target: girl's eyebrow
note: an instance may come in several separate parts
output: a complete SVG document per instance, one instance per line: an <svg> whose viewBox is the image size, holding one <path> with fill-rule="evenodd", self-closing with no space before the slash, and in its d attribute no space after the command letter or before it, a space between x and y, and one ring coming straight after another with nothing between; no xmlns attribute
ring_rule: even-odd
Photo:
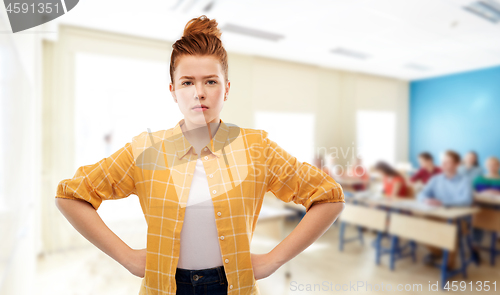
<svg viewBox="0 0 500 295"><path fill-rule="evenodd" d="M213 74L211 75L204 76L202 77L203 79L210 78L218 78L218 75ZM183 76L178 79L196 79L192 76Z"/></svg>

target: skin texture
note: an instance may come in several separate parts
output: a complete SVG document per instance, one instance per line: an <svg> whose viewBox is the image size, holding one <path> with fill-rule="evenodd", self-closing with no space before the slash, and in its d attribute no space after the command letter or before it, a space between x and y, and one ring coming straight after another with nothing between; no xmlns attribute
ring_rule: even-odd
<svg viewBox="0 0 500 295"><path fill-rule="evenodd" d="M198 154L204 146L208 145L210 141L210 134L207 125L210 124L212 136L214 136L219 125L220 114L230 88L230 81L225 81L221 65L216 58L209 56L184 56L179 59L170 88L172 96L184 116L185 122L183 132ZM132 249L110 230L104 223L94 208L85 201L56 198L56 205L63 214L75 228L79 232L93 244L126 268L134 275L144 278L146 258L146 249ZM258 280L269 276L285 263L300 253L325 233L337 218L344 207L344 203L322 203L313 205L293 231L269 253L263 254L252 254L251 259L255 277ZM191 108L201 104L208 106L208 110L203 112L196 112Z"/></svg>

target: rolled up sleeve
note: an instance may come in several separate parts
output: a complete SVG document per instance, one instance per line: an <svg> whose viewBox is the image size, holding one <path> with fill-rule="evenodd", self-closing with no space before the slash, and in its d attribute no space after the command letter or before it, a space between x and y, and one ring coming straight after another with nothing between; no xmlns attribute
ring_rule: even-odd
<svg viewBox="0 0 500 295"><path fill-rule="evenodd" d="M293 202L304 206L307 212L314 204L336 202L345 202L344 195L342 188L332 177L318 168L306 162L301 162L282 148L275 142L268 138L268 133L263 130L263 145L265 149L264 154L266 161L266 171L267 191L271 191L276 197L285 202Z"/></svg>
<svg viewBox="0 0 500 295"><path fill-rule="evenodd" d="M135 161L132 151L132 144L129 142L109 157L104 158L96 163L79 167L73 178L61 180L57 187L56 198L62 198L83 200L91 204L97 211L103 200L118 199L124 198L136 193L135 189L134 174Z"/></svg>

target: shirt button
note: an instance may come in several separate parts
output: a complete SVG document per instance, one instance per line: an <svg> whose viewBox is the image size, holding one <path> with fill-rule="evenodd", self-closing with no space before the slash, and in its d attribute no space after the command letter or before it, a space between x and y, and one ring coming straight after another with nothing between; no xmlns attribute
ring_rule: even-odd
<svg viewBox="0 0 500 295"><path fill-rule="evenodd" d="M208 156L205 156L204 159L207 160L208 160Z"/></svg>
<svg viewBox="0 0 500 295"><path fill-rule="evenodd" d="M233 287L233 285L230 285L229 288L232 289Z"/></svg>
<svg viewBox="0 0 500 295"><path fill-rule="evenodd" d="M213 178L213 174L210 174L209 177L212 178Z"/></svg>
<svg viewBox="0 0 500 295"><path fill-rule="evenodd" d="M225 259L225 263L229 263L229 259Z"/></svg>
<svg viewBox="0 0 500 295"><path fill-rule="evenodd" d="M211 191L214 193L212 194L216 194L216 190Z"/></svg>
<svg viewBox="0 0 500 295"><path fill-rule="evenodd" d="M217 215L220 216L222 215L221 212L217 212Z"/></svg>
<svg viewBox="0 0 500 295"><path fill-rule="evenodd" d="M206 151L209 149L206 147L203 149Z"/></svg>
<svg viewBox="0 0 500 295"><path fill-rule="evenodd" d="M221 236L220 239L223 240L224 240L224 236Z"/></svg>

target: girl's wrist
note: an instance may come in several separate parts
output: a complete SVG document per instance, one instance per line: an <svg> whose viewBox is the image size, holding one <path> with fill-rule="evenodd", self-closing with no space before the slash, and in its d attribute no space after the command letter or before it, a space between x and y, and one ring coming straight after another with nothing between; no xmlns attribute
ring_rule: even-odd
<svg viewBox="0 0 500 295"><path fill-rule="evenodd" d="M122 249L117 252L116 261L126 268L130 265L134 254L134 249L131 248L127 245L125 245Z"/></svg>
<svg viewBox="0 0 500 295"><path fill-rule="evenodd" d="M273 249L273 250L266 254L266 260L267 260L272 264L276 266L276 268L278 268L280 267L288 261L290 259L286 259L286 257L283 257L282 253L277 253L278 252Z"/></svg>

